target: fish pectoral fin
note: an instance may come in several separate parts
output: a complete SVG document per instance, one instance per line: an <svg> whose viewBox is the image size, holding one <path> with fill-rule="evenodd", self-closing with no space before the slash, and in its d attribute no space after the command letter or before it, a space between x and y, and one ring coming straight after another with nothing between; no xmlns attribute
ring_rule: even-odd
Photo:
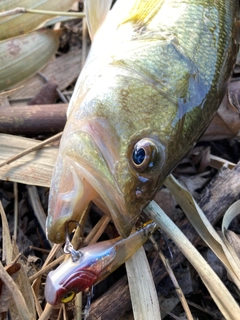
<svg viewBox="0 0 240 320"><path fill-rule="evenodd" d="M86 19L90 36L92 40L100 27L104 21L111 6L112 0L88 0L83 3L85 3L85 7Z"/></svg>
<svg viewBox="0 0 240 320"><path fill-rule="evenodd" d="M135 23L139 23L143 25L153 18L155 15L160 9L164 1L165 0L148 0L150 1L144 0L137 0L135 1L131 1L133 2L133 6L132 7L129 11L128 15L122 22L122 23L131 22Z"/></svg>

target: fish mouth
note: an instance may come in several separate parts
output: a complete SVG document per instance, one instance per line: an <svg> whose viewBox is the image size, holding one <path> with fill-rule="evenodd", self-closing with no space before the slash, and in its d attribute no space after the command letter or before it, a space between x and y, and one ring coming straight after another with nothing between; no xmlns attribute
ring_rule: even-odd
<svg viewBox="0 0 240 320"><path fill-rule="evenodd" d="M78 221L87 209L91 201L95 203L100 209L111 217L119 233L123 237L128 237L139 215L128 211L125 204L124 195L121 191L115 178L113 172L113 163L103 154L109 146L106 142L108 138L99 140L99 136L96 133L96 123L94 131L92 125L84 125L84 130L74 132L66 139L68 143L61 143L60 150L51 185L49 200L49 211L46 226L48 239L53 242L57 243L61 243L65 241L65 222L71 219ZM108 158L113 160L115 156ZM100 141L104 141L104 146Z"/></svg>

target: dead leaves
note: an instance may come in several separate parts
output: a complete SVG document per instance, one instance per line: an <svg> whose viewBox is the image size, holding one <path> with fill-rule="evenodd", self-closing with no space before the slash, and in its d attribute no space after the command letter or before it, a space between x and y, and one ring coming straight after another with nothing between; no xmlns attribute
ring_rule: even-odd
<svg viewBox="0 0 240 320"><path fill-rule="evenodd" d="M5 312L9 309L13 319L19 319L30 320L35 319L35 307L32 293L31 286L26 273L23 266L19 263L12 263L12 260L19 254L18 249L14 240L11 240L8 224L5 213L2 206L0 201L0 212L2 221L3 237L3 249L5 261L7 265L5 269L0 261L0 286L1 290L0 297L1 304L0 305L0 312ZM15 280L12 278L16 278Z"/></svg>

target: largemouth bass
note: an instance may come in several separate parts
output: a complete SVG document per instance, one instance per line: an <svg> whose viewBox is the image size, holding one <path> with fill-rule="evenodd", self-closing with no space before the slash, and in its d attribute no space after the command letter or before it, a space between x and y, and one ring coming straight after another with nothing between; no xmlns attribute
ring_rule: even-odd
<svg viewBox="0 0 240 320"><path fill-rule="evenodd" d="M156 224L153 222L146 224L143 228L131 234L127 239L123 239L120 237L113 239L99 242L81 249L81 257L75 261L70 258L62 263L58 268L48 274L45 286L45 297L47 302L53 305L55 305L61 302L68 302L72 300L76 294L98 283L104 279L121 265L128 259L146 242L149 237L156 229Z"/></svg>
<svg viewBox="0 0 240 320"><path fill-rule="evenodd" d="M78 220L91 201L112 217L120 236L127 237L143 209L153 198L167 176L196 141L206 128L223 98L231 72L235 62L237 51L235 20L239 2L235 0L118 0L95 35L89 56L76 85L69 107L67 122L61 142L50 191L47 225L48 236L51 241L59 243L64 241L64 222L69 219Z"/></svg>

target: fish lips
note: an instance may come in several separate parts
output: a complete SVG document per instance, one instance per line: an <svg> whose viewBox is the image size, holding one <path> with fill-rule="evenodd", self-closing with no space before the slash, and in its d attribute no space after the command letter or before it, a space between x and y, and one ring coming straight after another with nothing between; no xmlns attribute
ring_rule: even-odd
<svg viewBox="0 0 240 320"><path fill-rule="evenodd" d="M49 212L46 225L48 239L53 242L58 243L64 242L65 238L65 222L69 220L79 220L91 201L95 202L98 206L99 200L105 205L103 209L105 213L110 215L119 233L123 237L128 237L139 215L135 213L127 212L124 200L124 196L120 190L116 181L109 169L108 163L104 158L102 153L91 136L84 131L79 131L74 133L74 137L69 138L67 143L61 147L63 152L60 151L51 186L49 200ZM97 155L95 164L92 159Z"/></svg>
<svg viewBox="0 0 240 320"><path fill-rule="evenodd" d="M55 243L60 243L64 242L65 238L65 222L72 219L79 221L80 217L78 210L79 207L82 214L86 210L93 196L96 192L87 182L80 179L71 165L68 165L67 159L64 159L64 163L63 170L60 177L56 174L53 176L52 183L50 191L49 199L48 218L47 216L46 226L47 236L49 240Z"/></svg>

